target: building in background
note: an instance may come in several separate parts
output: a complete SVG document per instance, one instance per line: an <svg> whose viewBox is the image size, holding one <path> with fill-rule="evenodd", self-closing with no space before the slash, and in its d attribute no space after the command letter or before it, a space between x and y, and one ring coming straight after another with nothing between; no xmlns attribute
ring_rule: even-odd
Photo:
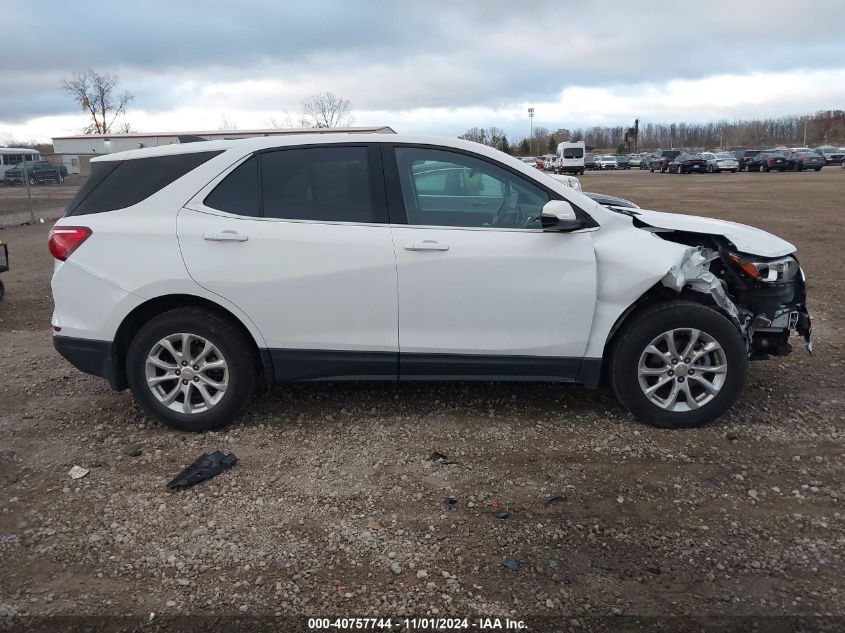
<svg viewBox="0 0 845 633"><path fill-rule="evenodd" d="M323 133L396 133L390 126L373 126L369 127L277 129L185 132L97 134L57 137L53 138L54 153L53 160L66 166L69 174L89 175L89 161L95 156L141 148L205 140L224 140L265 136L280 136Z"/></svg>

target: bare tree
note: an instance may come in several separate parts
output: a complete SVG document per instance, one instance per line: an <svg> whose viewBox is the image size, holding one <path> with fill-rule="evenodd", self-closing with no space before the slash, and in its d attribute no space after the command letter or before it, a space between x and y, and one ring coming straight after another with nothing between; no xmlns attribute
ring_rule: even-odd
<svg viewBox="0 0 845 633"><path fill-rule="evenodd" d="M301 114L296 121L289 111L284 110L280 118L274 116L267 119L266 127L273 129L290 129L311 127Z"/></svg>
<svg viewBox="0 0 845 633"><path fill-rule="evenodd" d="M351 113L351 108L349 100L341 98L330 92L326 92L308 97L302 101L303 117L307 127L322 128L347 127L354 124L354 118Z"/></svg>
<svg viewBox="0 0 845 633"><path fill-rule="evenodd" d="M73 97L80 106L83 111L90 115L90 122L84 129L85 134L104 134L110 132L113 124L118 117L125 114L126 106L134 100L134 96L125 91L121 94L117 94L120 81L117 75L96 73L92 68L84 71L76 70L70 79L64 80L60 84L62 89Z"/></svg>
<svg viewBox="0 0 845 633"><path fill-rule="evenodd" d="M225 114L221 116L220 121L218 125L218 129L222 131L234 131L238 130L238 124L231 118Z"/></svg>
<svg viewBox="0 0 845 633"><path fill-rule="evenodd" d="M127 119L123 119L117 127L117 131L120 133L133 133L137 131Z"/></svg>

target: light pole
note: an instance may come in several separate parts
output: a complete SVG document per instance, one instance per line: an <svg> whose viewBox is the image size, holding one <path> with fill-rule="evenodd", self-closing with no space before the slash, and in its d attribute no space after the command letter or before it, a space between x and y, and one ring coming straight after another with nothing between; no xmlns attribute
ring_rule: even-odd
<svg viewBox="0 0 845 633"><path fill-rule="evenodd" d="M529 153L533 153L533 128L534 108L529 106L528 110L528 114L530 121L530 127L529 148Z"/></svg>

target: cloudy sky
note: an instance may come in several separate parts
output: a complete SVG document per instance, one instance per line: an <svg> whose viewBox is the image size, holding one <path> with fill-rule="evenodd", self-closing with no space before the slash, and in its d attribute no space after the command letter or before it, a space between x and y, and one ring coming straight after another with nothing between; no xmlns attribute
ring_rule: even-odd
<svg viewBox="0 0 845 633"><path fill-rule="evenodd" d="M700 121L775 116L845 108L845 2L841 0L710 0L706 2L600 1L382 1L328 0L282 1L232 0L115 2L2 2L0 29L4 62L0 65L0 138L47 140L57 135L78 133L87 121L58 83L78 68L116 73L135 98L127 118L140 131L219 129L226 118L242 129L266 127L269 121L298 116L303 97L329 90L351 101L357 125L390 124L396 131L455 135L472 126L500 126L513 135L528 134L527 106L536 108L534 124L551 128L641 122Z"/></svg>

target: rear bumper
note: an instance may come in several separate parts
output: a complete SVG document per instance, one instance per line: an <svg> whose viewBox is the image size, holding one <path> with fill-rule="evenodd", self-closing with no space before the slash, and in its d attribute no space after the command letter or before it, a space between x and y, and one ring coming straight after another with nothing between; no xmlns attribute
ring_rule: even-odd
<svg viewBox="0 0 845 633"><path fill-rule="evenodd" d="M108 381L112 389L121 390L126 388L126 382L125 373L116 361L113 342L54 335L53 342L55 349L76 368L85 373L104 378Z"/></svg>

